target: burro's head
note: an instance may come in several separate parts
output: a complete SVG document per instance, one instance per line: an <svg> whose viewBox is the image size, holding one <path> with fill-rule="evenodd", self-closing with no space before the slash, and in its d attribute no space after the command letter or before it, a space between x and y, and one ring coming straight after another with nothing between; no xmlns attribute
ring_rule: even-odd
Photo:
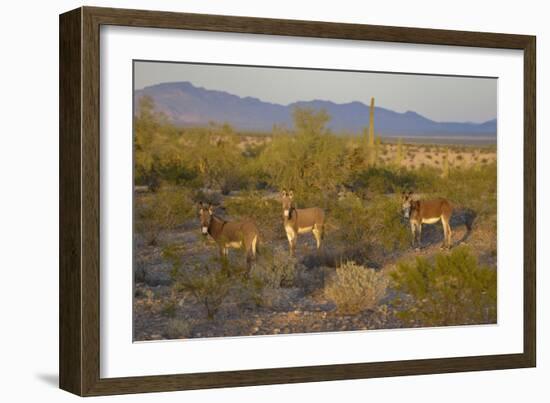
<svg viewBox="0 0 550 403"><path fill-rule="evenodd" d="M210 204L207 205L202 202L200 202L198 208L199 206L199 216L202 234L206 236L208 233L208 228L209 228L213 213L213 206Z"/></svg>
<svg viewBox="0 0 550 403"><path fill-rule="evenodd" d="M413 197L413 193L414 192L411 191L407 192L403 192L402 195L402 209L404 217L408 219L410 216L413 200L412 195Z"/></svg>
<svg viewBox="0 0 550 403"><path fill-rule="evenodd" d="M293 206L293 197L294 195L292 190L291 190L287 192L284 188L281 193L282 202L283 214L284 218L290 218L290 213Z"/></svg>

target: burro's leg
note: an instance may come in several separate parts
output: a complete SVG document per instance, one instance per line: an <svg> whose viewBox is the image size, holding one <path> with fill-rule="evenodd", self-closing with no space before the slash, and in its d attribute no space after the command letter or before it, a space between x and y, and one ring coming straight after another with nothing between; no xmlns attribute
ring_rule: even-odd
<svg viewBox="0 0 550 403"><path fill-rule="evenodd" d="M251 247L251 252L254 259L256 257L257 249L258 236L257 235L253 237Z"/></svg>
<svg viewBox="0 0 550 403"><path fill-rule="evenodd" d="M418 238L417 243L417 249L420 249L422 246L421 233L422 235L422 224L420 223L417 224L417 228L416 230Z"/></svg>
<svg viewBox="0 0 550 403"><path fill-rule="evenodd" d="M254 262L256 258L257 248L258 237L257 235L253 235L245 244L246 250L246 262L247 270L246 275L247 279L249 277L252 266L253 260Z"/></svg>
<svg viewBox="0 0 550 403"><path fill-rule="evenodd" d="M448 229L448 247L451 248L452 246L452 229L450 224L450 220L449 219L447 223Z"/></svg>
<svg viewBox="0 0 550 403"><path fill-rule="evenodd" d="M294 256L296 244L296 238L297 238L296 234L292 229L286 228L285 228L289 245L290 256Z"/></svg>
<svg viewBox="0 0 550 403"><path fill-rule="evenodd" d="M320 227L317 224L313 226L312 232L315 238L317 246L317 249L320 249L322 236L322 228Z"/></svg>
<svg viewBox="0 0 550 403"><path fill-rule="evenodd" d="M411 221L410 224L410 226L412 237L411 247L414 248L415 248L416 244L416 227L415 223Z"/></svg>
<svg viewBox="0 0 550 403"><path fill-rule="evenodd" d="M447 248L448 249L450 249L452 244L452 232L450 224L450 220L449 217L443 216L442 217L442 223L444 231L444 239L443 246Z"/></svg>
<svg viewBox="0 0 550 403"><path fill-rule="evenodd" d="M291 256L295 256L297 243L297 238L296 236L291 240L290 244L291 248Z"/></svg>
<svg viewBox="0 0 550 403"><path fill-rule="evenodd" d="M246 251L246 270L245 277L248 278L249 278L250 273L252 265L253 256L252 255L252 250L250 249Z"/></svg>

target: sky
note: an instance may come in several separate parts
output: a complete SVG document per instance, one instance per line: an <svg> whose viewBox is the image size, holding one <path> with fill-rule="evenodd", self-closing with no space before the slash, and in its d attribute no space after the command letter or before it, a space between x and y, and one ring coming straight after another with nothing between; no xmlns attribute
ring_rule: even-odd
<svg viewBox="0 0 550 403"><path fill-rule="evenodd" d="M338 103L358 101L369 105L371 97L375 97L376 105L399 112L414 111L432 120L444 122L471 122L480 123L497 117L497 78L492 78L361 72L243 66L189 64L183 63L137 61L134 65L134 77L135 89L141 89L145 87L165 82L187 81L198 87L203 87L207 89L224 91L243 97L248 96L258 98L263 101L286 105L295 101L326 100Z"/></svg>

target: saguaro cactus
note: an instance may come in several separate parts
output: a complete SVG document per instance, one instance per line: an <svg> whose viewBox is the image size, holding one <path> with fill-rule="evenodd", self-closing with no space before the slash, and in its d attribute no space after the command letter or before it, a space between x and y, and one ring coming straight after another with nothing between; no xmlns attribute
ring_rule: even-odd
<svg viewBox="0 0 550 403"><path fill-rule="evenodd" d="M368 132L368 140L369 148L373 149L375 144L374 123L375 99L374 96L371 98L370 111L369 123Z"/></svg>
<svg viewBox="0 0 550 403"><path fill-rule="evenodd" d="M398 167L400 166L402 161L404 157L404 153L402 140L403 139L399 138L397 143L395 156L394 160L394 164Z"/></svg>
<svg viewBox="0 0 550 403"><path fill-rule="evenodd" d="M374 122L375 99L372 96L370 107L369 125L365 133L365 151L367 164L371 166L376 164L377 154L377 145L375 141Z"/></svg>

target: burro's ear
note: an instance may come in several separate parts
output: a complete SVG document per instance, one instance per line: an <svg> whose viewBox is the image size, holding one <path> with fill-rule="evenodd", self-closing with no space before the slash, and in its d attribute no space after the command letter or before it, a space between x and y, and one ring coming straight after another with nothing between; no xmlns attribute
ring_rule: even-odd
<svg viewBox="0 0 550 403"><path fill-rule="evenodd" d="M214 208L214 206L210 203L209 202L208 209L209 213L212 214L213 214Z"/></svg>
<svg viewBox="0 0 550 403"><path fill-rule="evenodd" d="M198 204L198 208L201 209L204 207L203 203L201 200Z"/></svg>
<svg viewBox="0 0 550 403"><path fill-rule="evenodd" d="M294 195L294 194L293 190L290 190L288 194L291 199L293 199Z"/></svg>
<svg viewBox="0 0 550 403"><path fill-rule="evenodd" d="M287 192L286 189L282 189L281 194L282 197L286 197L287 196Z"/></svg>

